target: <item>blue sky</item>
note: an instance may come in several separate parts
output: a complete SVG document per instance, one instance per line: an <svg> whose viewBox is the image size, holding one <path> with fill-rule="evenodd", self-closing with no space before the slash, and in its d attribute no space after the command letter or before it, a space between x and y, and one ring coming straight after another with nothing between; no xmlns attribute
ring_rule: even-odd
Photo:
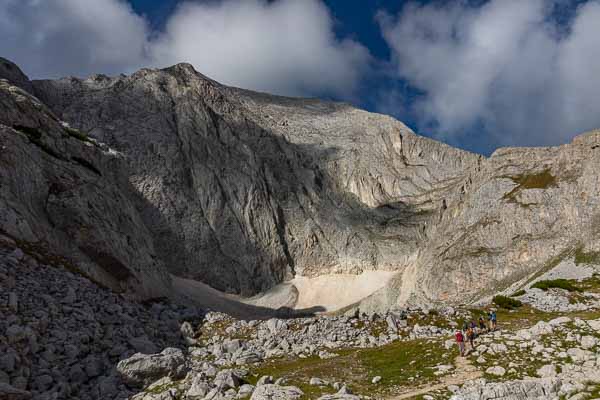
<svg viewBox="0 0 600 400"><path fill-rule="evenodd" d="M367 110L394 115L419 133L468 150L490 155L498 146L534 146L564 144L577 134L600 126L600 77L600 35L596 34L600 13L600 0L475 0L439 1L370 0L86 0L5 0L0 6L0 56L15 60L33 79L73 75L84 77L92 73L130 73L141 67L161 67L184 61L192 63L199 71L226 84L285 95L310 96L349 102Z"/></svg>

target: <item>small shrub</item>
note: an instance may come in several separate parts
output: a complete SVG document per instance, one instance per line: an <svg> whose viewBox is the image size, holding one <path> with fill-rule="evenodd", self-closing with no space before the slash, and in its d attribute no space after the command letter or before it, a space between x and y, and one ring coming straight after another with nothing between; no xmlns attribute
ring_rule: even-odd
<svg viewBox="0 0 600 400"><path fill-rule="evenodd" d="M518 300L509 297L498 295L493 298L493 303L497 305L498 307L510 310L518 308L522 306L522 302Z"/></svg>
<svg viewBox="0 0 600 400"><path fill-rule="evenodd" d="M75 138L82 141L89 141L88 135L76 129L72 128L68 126L64 126L63 128L67 134L71 137Z"/></svg>
<svg viewBox="0 0 600 400"><path fill-rule="evenodd" d="M509 297L518 297L523 295L526 294L526 291L522 289L517 291L510 295L512 296Z"/></svg>
<svg viewBox="0 0 600 400"><path fill-rule="evenodd" d="M545 280L539 281L532 285L531 288L537 288L546 291L551 288L555 288L562 289L566 290L570 292L581 292L582 289L574 285L571 281L564 279L556 279L554 280Z"/></svg>

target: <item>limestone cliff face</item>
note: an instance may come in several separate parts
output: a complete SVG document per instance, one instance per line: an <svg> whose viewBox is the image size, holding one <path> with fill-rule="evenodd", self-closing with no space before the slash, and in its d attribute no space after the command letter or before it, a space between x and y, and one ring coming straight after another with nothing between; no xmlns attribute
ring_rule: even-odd
<svg viewBox="0 0 600 400"><path fill-rule="evenodd" d="M462 298L466 302L487 294L505 289L520 278L527 279L531 274L552 268L565 258L577 258L576 262L598 263L600 252L600 131L577 136L570 144L548 148L501 148L482 164L481 170L471 174L460 187L456 201L449 204L423 250L415 268L420 291L424 298L441 300Z"/></svg>
<svg viewBox="0 0 600 400"><path fill-rule="evenodd" d="M400 122L385 116L362 111L345 104L279 97L224 86L201 75L186 63L160 70L143 69L130 76L110 77L98 75L82 80L73 78L31 82L22 75L0 70L0 74L22 88L19 95L40 106L0 118L7 135L21 138L25 152L36 160L47 156L12 128L16 125L32 126L58 132L53 143L69 143L69 168L78 168L105 186L77 184L37 214L26 214L25 220L74 239L64 245L66 254L73 245L93 263L106 258L93 256L92 248L120 260L120 267L107 272L126 269L162 280L165 270L177 275L201 280L219 289L251 296L295 275L312 276L335 273L357 273L368 270L398 271L398 278L370 299L385 307L410 302L469 302L546 267L551 260L571 250L593 251L598 230L598 155L599 135L590 134L558 148L501 149L488 159L418 136ZM62 137L61 119L104 144L100 145ZM91 214L100 229L79 238ZM51 192L49 184L32 189L27 201ZM83 207L88 198L101 203L99 216ZM73 156L88 160L101 175L73 160ZM38 173L45 174L57 167L43 164ZM18 90L3 82L5 96ZM2 229L17 224L3 216ZM25 237L26 229L13 231L14 236ZM0 200L6 202L12 194L4 191ZM41 125L38 114L51 116ZM17 145L11 144L9 154L16 153ZM12 202L6 208L22 210ZM24 118L32 118L38 122L24 123Z"/></svg>
<svg viewBox="0 0 600 400"><path fill-rule="evenodd" d="M118 291L126 291L144 297L162 296L169 291L169 277L161 263L156 258L152 238L137 210L142 201L127 180L127 164L118 153L87 138L77 131L66 126L44 105L29 93L6 80L0 80L0 230L20 242L20 244L45 261L66 265ZM3 67L9 66L11 73L17 71L17 67L1 59ZM29 80L23 79L14 83L30 88Z"/></svg>
<svg viewBox="0 0 600 400"><path fill-rule="evenodd" d="M415 251L421 244L428 223L439 212L449 188L469 169L476 167L481 157L414 135L406 126L388 117L368 113L343 104L277 97L225 87L199 74L189 65L182 64L165 70L143 70L127 77L110 78L97 76L82 81L74 79L34 82L35 93L61 117L101 141L125 154L133 172L129 179L149 205L143 214L146 225L152 230L161 258L173 273L207 282L219 289L250 294L266 289L294 274L311 275L379 269L400 270L413 261Z"/></svg>

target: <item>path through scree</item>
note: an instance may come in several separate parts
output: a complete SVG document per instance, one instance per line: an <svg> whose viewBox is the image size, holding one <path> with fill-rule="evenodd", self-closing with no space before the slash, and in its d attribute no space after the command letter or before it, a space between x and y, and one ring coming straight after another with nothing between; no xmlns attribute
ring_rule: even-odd
<svg viewBox="0 0 600 400"><path fill-rule="evenodd" d="M388 398L388 400L397 400L408 399L438 390L442 390L451 385L462 385L467 381L479 378L483 375L483 372L473 365L468 358L457 356L454 361L455 369L453 373L442 377L440 383L436 384L428 385L424 387L407 392Z"/></svg>

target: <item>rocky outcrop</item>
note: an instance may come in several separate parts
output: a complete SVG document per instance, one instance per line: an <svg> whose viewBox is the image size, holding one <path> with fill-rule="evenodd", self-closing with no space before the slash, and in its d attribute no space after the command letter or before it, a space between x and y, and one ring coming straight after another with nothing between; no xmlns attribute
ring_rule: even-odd
<svg viewBox="0 0 600 400"><path fill-rule="evenodd" d="M184 377L186 372L185 359L183 352L179 349L173 348L168 348L157 354L152 354L148 355L140 353L135 354L129 358L120 361L117 365L117 371L122 375L123 381L132 386L141 386L146 385L166 376L174 379Z"/></svg>
<svg viewBox="0 0 600 400"><path fill-rule="evenodd" d="M534 400L559 399L560 380L554 379L536 379L527 381L511 381L488 384L476 381L472 384L463 388L460 393L452 396L450 400L475 400L488 399L492 400L529 399Z"/></svg>
<svg viewBox="0 0 600 400"><path fill-rule="evenodd" d="M269 400L300 399L304 393L299 388L292 386L281 386L269 384L265 385L261 385L252 393L251 400Z"/></svg>
<svg viewBox="0 0 600 400"><path fill-rule="evenodd" d="M515 148L499 149L482 164L479 171L470 173L466 181L457 189L460 194L456 202L449 203L414 267L415 280L419 283L415 292L424 298L442 301L462 298L468 301L508 288L518 280L524 285L533 278L555 267L563 260L573 261L577 264L600 264L600 217L597 206L600 199L600 183L597 171L600 166L600 130L576 137L570 144L548 148Z"/></svg>
<svg viewBox="0 0 600 400"><path fill-rule="evenodd" d="M397 275L359 305L364 310L379 311L400 305L473 302L527 280L569 258L595 263L600 249L597 208L600 132L579 136L570 144L552 148L500 149L488 159L419 136L394 118L362 111L345 104L279 97L223 86L196 72L190 65L182 64L161 70L143 69L129 76L110 77L96 75L84 80L74 78L30 82L11 65L0 70L0 74L15 85L2 84L9 112L0 116L6 135L13 135L6 157L31 157L44 163L37 169L19 165L5 177L13 189L0 196L9 211L0 226L18 240L47 242L61 254L75 259L87 273L112 287L133 288L146 296L159 295L167 271L180 277L200 280L219 290L247 295L260 293L294 276L313 277L326 274L357 274L367 271L392 271ZM26 181L31 186L25 202L15 200L14 189ZM68 165L79 177L76 183L55 171ZM44 129L44 136L21 130L14 127ZM59 123L66 120L76 131ZM26 222L17 224L17 214ZM53 157L61 162L45 163Z"/></svg>
<svg viewBox="0 0 600 400"><path fill-rule="evenodd" d="M27 76L21 71L19 67L10 61L0 57L0 78L8 80L12 84L22 89L31 94L33 93L33 86Z"/></svg>
<svg viewBox="0 0 600 400"><path fill-rule="evenodd" d="M170 280L160 260L156 259L152 236L144 224L138 210L142 201L127 180L127 164L119 153L97 142L59 120L56 115L36 98L7 80L0 81L0 232L13 238L36 254L41 261L62 261L83 274L117 291L128 291L144 298L164 296L169 290Z"/></svg>

